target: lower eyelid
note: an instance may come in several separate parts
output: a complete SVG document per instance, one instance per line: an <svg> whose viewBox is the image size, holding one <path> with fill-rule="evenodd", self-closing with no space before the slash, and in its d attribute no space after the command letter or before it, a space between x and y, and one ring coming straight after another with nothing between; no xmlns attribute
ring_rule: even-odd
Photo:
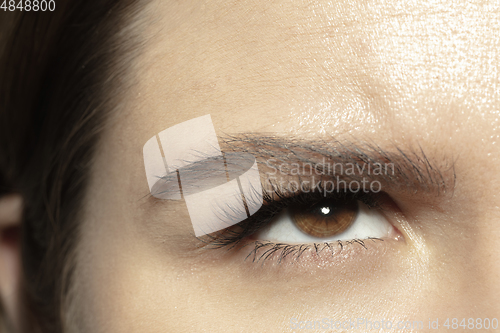
<svg viewBox="0 0 500 333"><path fill-rule="evenodd" d="M212 262L216 258L221 265L240 262L237 267L242 270L239 274L251 276L256 273L260 275L265 272L270 279L278 279L282 276L291 277L295 275L302 278L304 274L318 273L324 270L329 273L333 271L343 274L351 271L355 273L360 269L371 269L392 261L396 261L405 253L406 245L402 238L398 238L354 240L325 243L301 244L284 244L269 242L264 242L248 239L229 251L221 249L206 251L204 257Z"/></svg>
<svg viewBox="0 0 500 333"><path fill-rule="evenodd" d="M207 259L213 262L213 260L226 264L228 259L233 263L238 262L242 264L241 269L257 269L265 267L270 267L288 275L310 273L314 271L335 269L350 270L361 265L371 265L372 263L396 260L399 256L404 255L407 248L405 239L400 231L391 223L391 230L387 237L382 238L354 239L319 243L313 242L306 244L289 244L257 240L256 237L257 233L247 237L243 240L226 248L222 247L208 251L203 251L203 255L198 258L202 260Z"/></svg>
<svg viewBox="0 0 500 333"><path fill-rule="evenodd" d="M366 250L376 242L383 242L383 239L353 239L346 241L342 241L338 240L333 242L303 244L290 244L256 241L249 247L253 247L245 259L247 261L258 262L270 260L274 260L280 263L287 261L308 260L321 261L327 258L333 258L338 255L352 254L356 249L362 248Z"/></svg>

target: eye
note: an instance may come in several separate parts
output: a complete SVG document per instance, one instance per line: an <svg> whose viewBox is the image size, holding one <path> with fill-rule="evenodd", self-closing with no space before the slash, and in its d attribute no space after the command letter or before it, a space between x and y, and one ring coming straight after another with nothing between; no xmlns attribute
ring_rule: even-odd
<svg viewBox="0 0 500 333"><path fill-rule="evenodd" d="M367 206L363 202L352 199L337 200L327 199L310 205L294 205L286 208L258 232L254 235L255 239L279 243L320 243L341 240L348 240L378 238L384 238L390 236L394 228L378 210Z"/></svg>

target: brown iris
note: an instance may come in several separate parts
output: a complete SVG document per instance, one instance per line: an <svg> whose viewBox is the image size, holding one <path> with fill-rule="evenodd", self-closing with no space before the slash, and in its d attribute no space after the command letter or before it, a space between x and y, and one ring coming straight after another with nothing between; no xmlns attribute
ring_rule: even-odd
<svg viewBox="0 0 500 333"><path fill-rule="evenodd" d="M358 202L355 200L342 200L338 201L326 200L305 208L304 206L292 208L291 211L294 222L301 231L311 236L320 238L331 237L344 231L352 224L356 217L358 210Z"/></svg>

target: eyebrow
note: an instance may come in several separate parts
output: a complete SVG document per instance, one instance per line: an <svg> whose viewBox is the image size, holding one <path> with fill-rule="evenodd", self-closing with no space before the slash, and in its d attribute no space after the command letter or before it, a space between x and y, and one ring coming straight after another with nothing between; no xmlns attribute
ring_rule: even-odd
<svg viewBox="0 0 500 333"><path fill-rule="evenodd" d="M244 158L239 161L238 154L247 153L257 159L260 171L279 166L281 171L285 170L289 172L298 165L308 168L312 172L320 172L324 178L337 176L344 181L360 180L364 177L370 180L376 180L382 183L383 187L412 194L422 193L436 197L448 195L452 195L456 184L455 159L444 156L432 159L425 153L421 146L404 148L391 144L383 149L374 142L361 142L357 140L340 140L333 138L323 138L307 139L288 136L280 136L261 133L243 133L232 135L226 134L218 138L224 157L232 159L232 166L233 170L241 171L245 168L239 163L248 165L248 160ZM160 177L166 190L162 192L167 193L171 187L180 186L182 191L196 190L198 182L216 172L221 177L220 169L211 167L215 165L219 165L223 157L203 156L205 157L180 169L176 172ZM352 174L335 174L341 166L348 166L359 172ZM385 167L385 172L377 174L371 171L377 167ZM183 173L183 184L179 183L178 172ZM226 171L230 167L227 162ZM387 172L389 166L390 173Z"/></svg>
<svg viewBox="0 0 500 333"><path fill-rule="evenodd" d="M336 169L330 166L350 166L356 171L362 171L351 175L344 174L339 176L344 180L358 180L363 177L383 182L385 186L401 191L407 191L411 193L423 193L435 196L453 195L456 184L455 159L452 157L442 156L433 159L429 158L420 145L403 149L394 143L383 149L374 142L361 142L353 140L340 140L333 138L322 138L308 139L253 133L245 133L234 135L225 135L219 138L221 142L221 147L224 152L244 152L252 155L263 163L269 164L270 159L275 160L274 164L291 165L298 163L310 167L316 171L320 170L326 177L335 175ZM380 174L369 173L374 167L385 168L384 172ZM331 167L324 168L325 162Z"/></svg>

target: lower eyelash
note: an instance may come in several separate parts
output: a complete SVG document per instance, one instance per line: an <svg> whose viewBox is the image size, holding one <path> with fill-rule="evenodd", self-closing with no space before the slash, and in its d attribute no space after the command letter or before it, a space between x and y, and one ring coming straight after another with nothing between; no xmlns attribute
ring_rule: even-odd
<svg viewBox="0 0 500 333"><path fill-rule="evenodd" d="M316 256L326 253L331 253L331 256L337 255L343 251L345 247L352 245L358 245L366 250L368 249L366 245L366 241L384 241L383 239L377 238L370 238L366 239L354 239L346 241L340 241L309 244L289 244L255 241L249 245L253 245L254 249L245 257L245 261L251 258L252 263L264 262L273 258L280 264L287 258L294 261L298 260L306 250L313 250Z"/></svg>

